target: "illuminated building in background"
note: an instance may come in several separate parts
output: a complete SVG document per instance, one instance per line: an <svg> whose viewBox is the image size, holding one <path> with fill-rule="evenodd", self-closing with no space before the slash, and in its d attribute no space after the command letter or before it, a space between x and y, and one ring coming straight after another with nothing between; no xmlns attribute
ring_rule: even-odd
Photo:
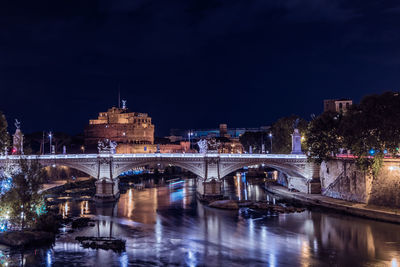
<svg viewBox="0 0 400 267"><path fill-rule="evenodd" d="M324 100L324 112L329 111L337 112L338 113L344 113L353 105L353 101L349 99L327 99L329 100Z"/></svg>
<svg viewBox="0 0 400 267"><path fill-rule="evenodd" d="M123 108L112 107L106 112L100 112L97 119L90 120L84 131L85 143L86 146L96 146L99 140L108 139L118 143L117 153L147 153L155 152L156 149L154 143L154 126L152 123L152 119L146 113L130 112L124 105Z"/></svg>
<svg viewBox="0 0 400 267"><path fill-rule="evenodd" d="M264 126L252 128L228 128L226 124L219 124L219 128L209 129L196 129L192 130L178 129L171 129L168 138L174 140L183 140L188 139L189 135L193 139L205 138L220 137L234 138L238 138L246 132L266 132L266 133L270 131L270 126Z"/></svg>

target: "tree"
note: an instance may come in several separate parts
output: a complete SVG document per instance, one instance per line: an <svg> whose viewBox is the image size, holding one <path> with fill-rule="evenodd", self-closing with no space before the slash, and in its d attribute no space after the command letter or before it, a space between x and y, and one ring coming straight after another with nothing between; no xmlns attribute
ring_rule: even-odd
<svg viewBox="0 0 400 267"><path fill-rule="evenodd" d="M10 136L7 130L8 124L5 116L0 110L0 154L1 154L8 150L10 146Z"/></svg>
<svg viewBox="0 0 400 267"><path fill-rule="evenodd" d="M386 92L380 95L371 95L363 98L359 105L354 105L343 118L341 125L341 133L343 137L344 146L351 149L352 153L357 157L357 161L361 167L365 169L372 168L374 172L379 170L383 158L385 154L390 154L393 156L398 156L398 149L400 142L400 97L398 92Z"/></svg>
<svg viewBox="0 0 400 267"><path fill-rule="evenodd" d="M262 146L263 142L265 145L265 138L267 137L267 133L263 132L244 132L239 138L239 140L245 150L246 151L250 151L250 145L252 148L253 153L261 153L262 151Z"/></svg>
<svg viewBox="0 0 400 267"><path fill-rule="evenodd" d="M335 112L325 112L310 122L307 128L306 133L305 144L309 153L308 154L310 159L314 161L319 163L332 159L343 145L343 139L340 133L340 124L343 116Z"/></svg>
<svg viewBox="0 0 400 267"><path fill-rule="evenodd" d="M53 136L53 144L55 147L55 151L58 152L62 152L63 146L70 146L72 142L72 137L68 134L61 132L55 132Z"/></svg>
<svg viewBox="0 0 400 267"><path fill-rule="evenodd" d="M359 105L353 105L345 114L324 113L310 123L307 132L306 142L308 146L311 159L318 161L328 160L337 153L340 148L350 149L355 158L357 165L363 170L372 170L376 175L382 165L382 161L386 153L397 158L400 141L400 107L400 98L399 93L393 92L387 92L380 95L372 95L364 97Z"/></svg>
<svg viewBox="0 0 400 267"><path fill-rule="evenodd" d="M25 159L21 159L19 163L18 170L12 174L12 183L11 188L0 197L0 208L3 212L6 211L9 215L10 222L14 225L19 225L21 229L25 229L27 227L32 227L37 219L41 214L45 206L43 196L39 193L45 178L44 171L40 163L36 160L30 162Z"/></svg>
<svg viewBox="0 0 400 267"><path fill-rule="evenodd" d="M294 130L293 126L296 120L299 119L299 122L297 126L301 135L304 136L308 123L307 121L295 115L289 117L285 117L280 119L272 125L272 153L283 154L287 154L291 153L292 149L292 139L291 134L292 136Z"/></svg>

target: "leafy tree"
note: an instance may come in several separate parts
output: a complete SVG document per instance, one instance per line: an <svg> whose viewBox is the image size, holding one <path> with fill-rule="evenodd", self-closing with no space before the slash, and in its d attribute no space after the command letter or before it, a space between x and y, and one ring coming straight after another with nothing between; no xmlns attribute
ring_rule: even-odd
<svg viewBox="0 0 400 267"><path fill-rule="evenodd" d="M5 116L0 110L0 153L3 153L9 149L10 145L10 136L7 130L8 124Z"/></svg>
<svg viewBox="0 0 400 267"><path fill-rule="evenodd" d="M287 154L291 153L292 149L292 135L294 130L293 126L296 120L299 119L299 122L297 126L301 135L304 136L307 128L308 122L305 120L295 115L289 117L285 117L280 119L272 125L272 153L277 154Z"/></svg>
<svg viewBox="0 0 400 267"><path fill-rule="evenodd" d="M373 174L377 174L381 166L385 154L389 154L396 157L398 156L398 149L400 142L400 98L399 93L393 92L387 92L380 95L372 95L364 97L359 105L354 105L345 113L340 115L332 113L324 113L310 123L307 132L306 142L309 148L310 158L317 161L328 160L337 153L339 148L343 148L350 149L359 167L364 170L372 170Z"/></svg>
<svg viewBox="0 0 400 267"><path fill-rule="evenodd" d="M21 229L25 229L27 227L32 227L40 214L43 212L44 204L44 200L42 196L39 192L45 178L44 172L40 163L36 160L30 162L25 159L21 159L19 163L18 170L12 174L12 185L9 191L5 192L0 198L0 210L9 212L10 222L14 225L19 225Z"/></svg>
<svg viewBox="0 0 400 267"><path fill-rule="evenodd" d="M64 145L66 146L70 146L72 142L72 137L68 134L61 132L55 132L53 138L53 144L55 147L55 151L61 153Z"/></svg>
<svg viewBox="0 0 400 267"><path fill-rule="evenodd" d="M23 141L23 151L25 155L29 155L33 154L33 149L32 151L31 143L29 139L24 138Z"/></svg>
<svg viewBox="0 0 400 267"><path fill-rule="evenodd" d="M365 169L372 168L374 172L378 172L384 156L387 152L395 157L398 153L398 149L400 142L400 98L399 93L393 92L387 92L380 95L371 95L363 98L359 105L354 105L343 118L341 126L341 130L345 147L349 148L356 157L359 165Z"/></svg>
<svg viewBox="0 0 400 267"><path fill-rule="evenodd" d="M268 147L266 142L266 138L268 134L264 132L244 132L239 138L239 140L246 152L250 150L250 146L252 147L253 153L261 153L262 151L262 143L266 144L266 147Z"/></svg>
<svg viewBox="0 0 400 267"><path fill-rule="evenodd" d="M309 158L316 162L321 163L322 161L326 161L333 158L339 150L339 149L343 147L343 139L340 134L340 124L343 116L335 112L325 112L310 122L307 128L306 133L305 144L308 149Z"/></svg>

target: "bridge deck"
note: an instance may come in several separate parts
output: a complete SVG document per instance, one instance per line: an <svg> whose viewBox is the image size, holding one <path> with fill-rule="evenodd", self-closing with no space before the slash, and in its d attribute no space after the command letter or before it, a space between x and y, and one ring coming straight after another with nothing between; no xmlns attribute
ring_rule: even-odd
<svg viewBox="0 0 400 267"><path fill-rule="evenodd" d="M144 154L66 154L44 155L14 155L0 156L0 160L13 159L18 159L22 157L28 159L76 159L80 158L85 159L92 159L101 157L108 158L110 157L118 159L119 158L193 158L193 159L197 158L216 157L223 158L258 159L305 159L307 155L289 154L219 154L215 153L211 154L187 153L148 153Z"/></svg>

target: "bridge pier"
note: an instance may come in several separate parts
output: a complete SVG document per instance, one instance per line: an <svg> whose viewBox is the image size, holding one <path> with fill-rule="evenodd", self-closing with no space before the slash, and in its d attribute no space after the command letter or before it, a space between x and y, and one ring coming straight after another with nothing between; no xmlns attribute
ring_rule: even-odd
<svg viewBox="0 0 400 267"><path fill-rule="evenodd" d="M118 185L119 183L119 179L107 179L106 178L96 181L95 185L96 187L96 191L95 198L96 202L104 202L102 203L108 202L112 202L116 201L119 197L120 194Z"/></svg>
<svg viewBox="0 0 400 267"><path fill-rule="evenodd" d="M196 189L198 198L202 201L206 201L213 200L221 199L223 198L222 187L222 181L215 179L209 180L205 180L201 178L197 178L197 185Z"/></svg>

